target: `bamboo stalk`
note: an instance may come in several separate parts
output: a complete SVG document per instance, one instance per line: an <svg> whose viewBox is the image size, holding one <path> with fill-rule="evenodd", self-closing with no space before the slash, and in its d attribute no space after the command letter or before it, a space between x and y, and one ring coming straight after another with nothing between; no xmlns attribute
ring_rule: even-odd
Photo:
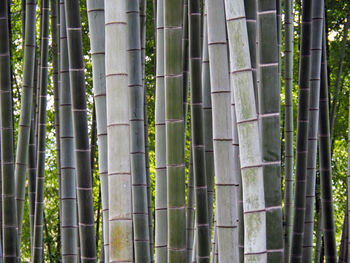
<svg viewBox="0 0 350 263"><path fill-rule="evenodd" d="M166 157L166 141L165 118L165 98L164 75L164 18L163 14L164 2L163 0L157 0L157 27L156 66L156 84L155 107L155 166L156 170L155 191L155 262L158 263L162 262L167 263L167 196Z"/></svg>
<svg viewBox="0 0 350 263"><path fill-rule="evenodd" d="M79 234L81 257L81 262L96 262L96 251L95 232L93 207L92 184L92 179L90 163L90 155L87 119L86 95L82 43L82 38L80 16L79 1L65 1L66 23L69 63L70 83L72 99L73 122L76 168L76 179L79 220Z"/></svg>
<svg viewBox="0 0 350 263"><path fill-rule="evenodd" d="M31 263L41 263L43 259L43 232L44 194L45 166L46 133L47 101L48 71L48 53L49 31L49 0L44 0L41 2L42 6L42 23L41 40L41 44L40 87L40 91L38 125L38 137L37 160L36 188L35 203L34 231Z"/></svg>
<svg viewBox="0 0 350 263"><path fill-rule="evenodd" d="M33 89L33 85L35 61L35 54L36 16L35 12L36 8L36 2L33 0L26 0L26 24L25 22L26 30L26 34L24 46L23 67L23 86L21 98L21 109L17 140L16 159L15 169L16 191L17 222L18 226L18 235L17 239L18 251L18 257L20 253L21 233L23 217L23 211L25 191L25 185L26 175L25 175L27 155L29 145L30 129L31 116L32 112Z"/></svg>
<svg viewBox="0 0 350 263"><path fill-rule="evenodd" d="M209 61L208 44L207 16L206 7L204 5L203 30L202 61L202 85L203 107L204 140L205 160L205 171L207 179L208 211L209 235L209 242L212 236L213 216L214 188L214 178L215 174L214 169L213 137L212 118L212 104L211 100L210 73Z"/></svg>
<svg viewBox="0 0 350 263"><path fill-rule="evenodd" d="M285 3L285 21L284 19L285 33L285 74L285 181L284 204L284 214L285 228L284 247L285 251L284 256L284 261L288 263L290 256L292 224L292 219L293 187L293 173L294 149L293 145L294 141L293 103L293 61L294 63L293 54L294 47L293 36L293 4L294 0L287 0Z"/></svg>
<svg viewBox="0 0 350 263"><path fill-rule="evenodd" d="M259 138L259 130L254 93L254 87L249 49L247 28L243 0L237 4L226 0L225 5L226 20L228 31L228 35L230 58L231 86L234 96L239 144L241 173L242 177L243 200L244 220L245 238L244 243L244 260L248 262L267 262L266 239L266 215L263 171L262 162L263 153L261 147L261 142ZM240 35L240 38L235 38L236 35ZM219 257L221 256L219 249Z"/></svg>
<svg viewBox="0 0 350 263"><path fill-rule="evenodd" d="M127 57L127 35L128 31L127 22L127 1L123 0L113 1L109 0L105 2L105 26L106 42L105 46L106 56L106 94L107 116L107 130L108 142L113 142L108 144L108 154L109 222L110 261L133 261L132 230L132 210L130 158L130 146L129 141L130 137L129 110L128 66Z"/></svg>
<svg viewBox="0 0 350 263"><path fill-rule="evenodd" d="M320 92L320 82L321 64L322 44L323 22L324 0L312 2L313 9L312 18L312 31L311 36L312 40L311 45L311 63L310 92L309 120L308 141L307 171L306 182L306 204L303 249L303 262L311 262L313 255L313 241L314 219L315 182L316 175L317 155L317 134L319 126L319 114Z"/></svg>
<svg viewBox="0 0 350 263"><path fill-rule="evenodd" d="M320 101L319 108L320 106L319 139L320 145L319 149L320 167L321 201L322 207L323 227L324 239L324 251L326 262L336 262L337 256L335 234L335 227L333 206L332 187L331 153L330 127L329 112L328 92L327 69L327 62L325 48L325 40L324 38L323 50L324 48L323 56L321 78ZM320 8L318 14L323 13L325 10Z"/></svg>
<svg viewBox="0 0 350 263"><path fill-rule="evenodd" d="M66 25L65 4L63 0L61 0L60 3L60 82L60 92L59 97L60 109L60 122L65 125L60 125L61 155L61 166L62 170L61 181L61 186L62 190L61 195L61 203L62 207L61 220L61 233L62 251L61 249L62 262L78 262L78 251L77 247L78 237L77 214L77 210L75 170L74 141L73 126L72 103L70 82L69 73L68 50L67 42Z"/></svg>
<svg viewBox="0 0 350 263"><path fill-rule="evenodd" d="M3 249L3 258L4 262L16 262L17 236L17 222L15 192L14 160L13 129L12 99L11 88L10 59L10 54L8 22L8 8L7 1L0 1L0 70L0 113L1 141L1 148L2 192L2 213Z"/></svg>
<svg viewBox="0 0 350 263"><path fill-rule="evenodd" d="M104 22L105 18L104 5L104 1L90 0L87 2L89 26L91 38L92 65L93 69L94 97L96 108L97 133L98 141L99 169L102 205L103 223L104 262L109 262L109 216L108 193L108 174L107 139L106 99L105 67L105 33Z"/></svg>
<svg viewBox="0 0 350 263"><path fill-rule="evenodd" d="M175 0L164 1L164 21L165 67L164 71L165 81L165 112L166 134L166 150L167 182L167 201L168 223L168 263L184 262L186 254L185 203L185 172L184 139L184 128L183 95L183 80L182 69L183 63L181 54L182 50L182 25L183 5Z"/></svg>
<svg viewBox="0 0 350 263"><path fill-rule="evenodd" d="M195 187L196 212L197 238L197 251L196 258L198 263L210 261L209 235L207 183L205 166L205 162L203 122L203 112L201 72L201 50L200 33L201 25L199 0L191 0L189 3L189 34L190 62L191 94L191 128L192 140L193 162L193 167Z"/></svg>
<svg viewBox="0 0 350 263"><path fill-rule="evenodd" d="M207 3L208 42L210 73L211 97L212 102L213 130L213 136L216 194L216 212L219 262L239 262L238 241L238 224L237 195L238 177L237 170L234 166L234 156L232 144L232 121L234 118L231 111L231 96L229 74L228 51L226 39L225 18L221 15L225 13L223 0L218 1L208 0Z"/></svg>
<svg viewBox="0 0 350 263"><path fill-rule="evenodd" d="M128 0L127 5L128 26L129 32L128 36L129 78L129 94L130 102L129 106L130 134L130 148L131 170L132 179L133 221L133 226L135 262L150 262L149 233L147 197L147 186L145 160L144 109L144 87L142 81L141 48L140 27L139 0Z"/></svg>
<svg viewBox="0 0 350 263"><path fill-rule="evenodd" d="M308 150L307 137L309 125L309 115L310 79L310 64L311 32L312 0L306 0L302 2L301 42L300 61L299 84L299 90L298 119L297 134L296 157L295 191L295 195L293 213L294 214L292 240L291 247L291 262L296 263L301 262L302 256L302 248L304 236L305 206L306 183L307 163L307 154Z"/></svg>
<svg viewBox="0 0 350 263"><path fill-rule="evenodd" d="M276 12L276 0L270 0L268 1L257 1L257 37L258 41L257 50L258 74L259 86L258 92L259 108L259 120L262 149L264 183L265 193L267 244L267 262L283 262L283 238L282 215L281 181L280 174L281 167L280 129L280 89L278 35L277 30L278 26Z"/></svg>

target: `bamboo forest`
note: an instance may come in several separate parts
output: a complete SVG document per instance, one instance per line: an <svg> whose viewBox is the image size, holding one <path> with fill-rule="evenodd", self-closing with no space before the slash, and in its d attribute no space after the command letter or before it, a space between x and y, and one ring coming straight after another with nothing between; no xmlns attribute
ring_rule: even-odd
<svg viewBox="0 0 350 263"><path fill-rule="evenodd" d="M350 29L350 0L0 0L0 227L0 263L28 262L101 263L244 263L350 263Z"/></svg>

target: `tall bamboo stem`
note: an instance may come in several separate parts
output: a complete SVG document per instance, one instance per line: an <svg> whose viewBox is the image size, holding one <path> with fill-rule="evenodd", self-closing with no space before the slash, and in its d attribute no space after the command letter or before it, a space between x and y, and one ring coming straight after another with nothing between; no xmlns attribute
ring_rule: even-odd
<svg viewBox="0 0 350 263"><path fill-rule="evenodd" d="M321 1L313 1L312 6L313 6L312 21L312 31L311 36L312 40L311 47L311 64L310 93L309 121L308 142L307 170L306 183L306 200L305 223L303 251L303 262L311 262L313 255L313 241L314 219L315 182L316 175L317 153L317 134L319 126L319 116L320 82L321 65L322 43L323 23L324 1L320 0Z"/></svg>
<svg viewBox="0 0 350 263"><path fill-rule="evenodd" d="M203 112L201 72L201 41L200 37L201 25L201 16L199 2L198 0L190 0L189 5L189 35L190 61L191 93L191 130L192 140L193 162L193 167L195 187L196 212L197 238L197 251L196 258L198 263L205 262L209 263L210 257L209 239L208 208L207 183L205 167L204 137L203 126Z"/></svg>
<svg viewBox="0 0 350 263"><path fill-rule="evenodd" d="M167 192L166 190L167 186L166 163L166 141L165 118L165 98L164 75L164 18L163 14L164 2L163 0L157 0L157 27L156 66L156 80L155 115L155 166L156 170L155 195L155 259L156 263L167 262Z"/></svg>
<svg viewBox="0 0 350 263"><path fill-rule="evenodd" d="M35 61L35 50L36 20L36 2L33 0L26 0L26 21L25 25L26 29L23 62L23 86L21 98L21 109L18 133L16 155L15 175L16 181L16 201L17 213L18 235L17 241L18 249L18 255L20 254L21 232L23 217L23 212L25 189L25 183L26 177L25 173L28 148L29 147L30 127L32 110L33 90L33 85Z"/></svg>
<svg viewBox="0 0 350 263"><path fill-rule="evenodd" d="M224 0L217 1L207 0L207 6L208 42L210 73L213 126L213 136L216 194L216 210L219 262L239 262L238 243L238 232L237 223L238 219L237 200L238 172L234 165L234 156L232 144L232 122L233 118L231 110L231 96L229 74L229 65L225 19L222 15L224 12Z"/></svg>
<svg viewBox="0 0 350 263"><path fill-rule="evenodd" d="M241 170L242 178L243 199L244 221L245 236L244 245L244 260L249 261L266 262L267 258L266 243L266 215L263 170L262 163L262 158L263 154L259 137L259 130L254 93L254 87L249 49L247 28L243 1L239 1L239 4L225 0L225 9L228 32L230 59L231 85L234 97L238 131ZM235 38L236 35L240 35L240 38Z"/></svg>
<svg viewBox="0 0 350 263"><path fill-rule="evenodd" d="M106 94L105 71L105 33L104 22L105 18L104 5L104 1L91 0L87 1L89 26L91 38L91 53L92 57L94 97L96 108L96 113L97 129L99 161L99 173L100 177L103 220L103 233L104 255L104 261L109 263L109 223L108 186L108 168L107 145L107 130L106 107Z"/></svg>
<svg viewBox="0 0 350 263"><path fill-rule="evenodd" d="M183 96L183 65L181 53L182 51L182 25L183 5L175 0L164 1L164 30L165 56L165 67L164 71L165 81L165 112L166 134L166 150L167 182L168 239L168 263L185 262L186 250L185 207L185 172L184 139L184 129Z"/></svg>
<svg viewBox="0 0 350 263"><path fill-rule="evenodd" d="M284 49L285 57L285 180L284 203L284 214L285 228L284 247L285 251L284 256L284 261L287 263L289 262L292 226L292 213L293 191L293 168L294 154L293 139L294 135L293 114L293 93L292 95L293 87L293 52L294 48L293 37L293 0L287 0L285 3L285 18L284 22L285 30L285 51Z"/></svg>
<svg viewBox="0 0 350 263"><path fill-rule="evenodd" d="M81 262L96 262L96 251L95 232L93 206L92 185L92 179L90 163L90 153L87 120L86 94L83 57L81 25L79 3L78 1L65 1L66 21L67 30L68 50L69 63L70 83L72 99L73 123L74 138L76 167L76 176L79 228L79 233L81 257Z"/></svg>
<svg viewBox="0 0 350 263"><path fill-rule="evenodd" d="M321 77L320 102L319 106L320 108L319 137L320 145L319 149L320 167L321 198L323 223L324 243L325 258L327 262L336 262L337 258L337 251L335 237L335 227L333 206L332 187L331 153L330 134L329 106L328 97L327 64L326 51L323 52L323 57ZM323 16L319 14L324 12L323 6L318 11L318 17ZM325 51L325 45L324 43L323 48ZM323 42L325 43L325 38ZM320 33L321 37L322 33Z"/></svg>
<svg viewBox="0 0 350 263"><path fill-rule="evenodd" d="M302 258L302 248L304 236L305 207L306 199L305 200L306 189L307 159L308 146L307 139L309 124L309 113L310 81L310 62L311 54L310 50L311 46L311 32L312 4L312 0L305 0L302 4L301 42L300 61L299 84L299 90L298 119L297 134L296 157L295 191L294 208L293 206L294 213L293 228L291 250L291 262L296 263L301 262Z"/></svg>
<svg viewBox="0 0 350 263"><path fill-rule="evenodd" d="M127 37L128 32L127 19L127 1L123 0L114 1L110 0L105 0L105 26L106 42L105 46L106 56L106 94L107 116L108 154L108 163L109 213L109 230L110 252L110 261L114 262L122 261L133 262L134 258L133 256L132 235L133 230L132 209L130 156L129 155L130 151L129 96L128 80Z"/></svg>
<svg viewBox="0 0 350 263"><path fill-rule="evenodd" d="M17 222L15 192L14 160L13 127L12 102L10 65L10 53L8 19L8 8L7 1L0 1L0 84L0 113L1 141L1 154L2 196L2 213L3 249L3 258L4 262L16 262L17 238Z"/></svg>
<svg viewBox="0 0 350 263"><path fill-rule="evenodd" d="M62 124L60 127L61 153L61 167L62 171L61 180L61 186L62 190L61 195L61 203L62 207L61 218L62 224L61 222L62 262L78 262L77 239L78 239L77 212L75 169L74 142L73 125L72 103L70 83L69 73L68 50L67 42L66 25L65 4L63 0L61 0L60 3L60 92L59 97L60 109L60 120Z"/></svg>
<svg viewBox="0 0 350 263"><path fill-rule="evenodd" d="M46 119L47 115L46 111L47 103L48 70L48 53L49 31L49 0L44 0L41 2L42 6L42 23L43 25L41 35L41 43L40 86L40 91L38 125L38 137L37 160L36 188L35 203L34 231L31 263L41 263L43 259L43 228L44 198L44 189L45 167L46 132Z"/></svg>
<svg viewBox="0 0 350 263"><path fill-rule="evenodd" d="M142 82L141 48L140 29L139 0L129 0L127 5L128 25L129 30L128 39L129 75L129 94L130 102L129 106L130 134L130 151L132 183L133 217L133 225L135 262L150 262L149 233L147 197L147 188L145 154L144 115L144 86Z"/></svg>

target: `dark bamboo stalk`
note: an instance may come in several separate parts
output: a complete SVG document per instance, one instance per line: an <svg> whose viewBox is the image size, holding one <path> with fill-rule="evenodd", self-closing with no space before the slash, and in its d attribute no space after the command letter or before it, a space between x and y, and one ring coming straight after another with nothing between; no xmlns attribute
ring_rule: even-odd
<svg viewBox="0 0 350 263"><path fill-rule="evenodd" d="M92 185L90 161L89 136L88 137L87 117L86 94L84 70L80 14L79 1L66 1L65 4L67 30L70 80L72 99L73 121L74 138L76 165L77 199L78 203L80 244L81 254L81 262L85 263L90 262L96 262L96 251L95 232L93 206Z"/></svg>
<svg viewBox="0 0 350 263"><path fill-rule="evenodd" d="M305 182L307 170L307 155L308 147L307 140L309 115L310 79L310 58L311 38L312 0L304 0L302 8L301 39L300 65L299 82L299 94L298 117L297 135L296 156L295 192L294 207L294 215L292 239L291 250L291 262L296 263L301 262L302 256L302 249L304 234L305 206L305 202L306 186Z"/></svg>
<svg viewBox="0 0 350 263"><path fill-rule="evenodd" d="M38 137L37 160L36 189L35 202L34 231L32 253L32 263L41 263L43 259L43 223L44 201L44 189L45 167L46 132L46 121L47 113L46 115L47 97L48 75L48 53L49 31L49 0L42 0L42 22L41 41L41 45L40 86L39 112L38 121Z"/></svg>
<svg viewBox="0 0 350 263"><path fill-rule="evenodd" d="M5 0L0 2L0 103L1 151L2 186L2 209L3 249L3 258L4 262L16 262L17 222L15 192L14 159L13 134L13 124L12 101L11 86L10 63L10 54L8 22L8 9L7 0Z"/></svg>
<svg viewBox="0 0 350 263"><path fill-rule="evenodd" d="M320 99L320 116L319 137L320 145L319 149L320 155L320 174L321 194L323 222L325 257L327 262L336 262L337 258L335 235L335 229L333 205L332 188L331 154L330 137L330 128L328 96L327 66L327 64L325 49L325 41L324 39L322 62L321 80ZM323 12L322 8L321 12Z"/></svg>
<svg viewBox="0 0 350 263"><path fill-rule="evenodd" d="M200 5L198 0L189 0L189 45L191 89L191 130L192 140L193 162L193 167L195 187L196 213L196 223L197 229L196 233L197 237L197 250L196 259L198 263L210 262L210 258L209 238L208 209L207 182L205 170L205 161L203 123L203 110L202 93L201 70L201 41L200 37L201 27Z"/></svg>
<svg viewBox="0 0 350 263"><path fill-rule="evenodd" d="M26 33L24 49L23 68L23 86L21 98L21 109L18 133L16 156L15 179L16 177L16 201L17 213L18 235L18 239L17 243L18 247L18 253L20 254L21 233L23 214L23 210L25 191L25 183L26 177L25 173L28 149L29 145L30 129L32 111L33 91L33 85L35 61L35 44L36 26L35 28L36 20L36 1L32 0L26 0Z"/></svg>

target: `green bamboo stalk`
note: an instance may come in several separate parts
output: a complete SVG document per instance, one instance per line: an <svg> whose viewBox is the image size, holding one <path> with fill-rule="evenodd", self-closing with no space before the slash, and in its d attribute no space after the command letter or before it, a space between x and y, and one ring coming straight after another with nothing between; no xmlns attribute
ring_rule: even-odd
<svg viewBox="0 0 350 263"><path fill-rule="evenodd" d="M238 241L238 201L237 197L238 175L237 170L234 165L234 156L232 144L232 121L233 119L231 109L231 96L229 74L229 63L227 43L227 38L225 26L225 18L221 15L225 13L223 0L218 1L208 0L207 5L208 45L210 73L211 99L212 103L214 162L215 169L216 197L216 210L218 249L219 256L218 260L221 262L239 262Z"/></svg>
<svg viewBox="0 0 350 263"><path fill-rule="evenodd" d="M320 106L319 139L320 176L321 194L322 213L323 221L324 245L325 256L326 262L336 262L337 258L337 251L335 237L335 227L333 206L332 187L331 153L330 127L328 94L327 63L326 53L324 50L323 57L321 76L320 101L319 108ZM321 13L325 12L322 5L319 9L315 4L314 10L318 9L317 17L322 17ZM324 40L323 48L325 51L325 38Z"/></svg>
<svg viewBox="0 0 350 263"><path fill-rule="evenodd" d="M205 160L205 171L207 179L208 212L209 234L209 240L211 240L212 234L213 211L214 193L214 164L213 141L212 114L212 109L210 79L209 57L208 48L207 16L207 11L204 5L203 29L202 62L202 85L203 107L204 140Z"/></svg>
<svg viewBox="0 0 350 263"><path fill-rule="evenodd" d="M16 243L17 239L17 222L15 192L14 159L13 134L12 96L11 89L10 60L10 46L8 26L8 8L7 1L0 1L0 84L0 113L1 141L1 148L2 192L2 209L3 253L2 257L4 262L16 262L16 253L17 247Z"/></svg>
<svg viewBox="0 0 350 263"><path fill-rule="evenodd" d="M83 56L79 1L66 1L65 4L67 32L68 46L69 64L70 82L72 98L73 124L75 149L76 171L76 176L79 228L79 232L81 255L81 262L96 262L96 251L95 232L93 206L92 186L90 160L90 154L87 121L86 96Z"/></svg>
<svg viewBox="0 0 350 263"><path fill-rule="evenodd" d="M66 28L65 5L64 1L62 0L60 2L60 77L59 102L60 120L62 124L60 128L61 154L61 167L62 171L61 180L61 204L62 208L61 217L61 233L62 251L61 249L62 262L78 262L77 252L77 237L78 233L77 218L77 212L75 169L74 143L72 105L69 72L68 52Z"/></svg>
<svg viewBox="0 0 350 263"><path fill-rule="evenodd" d="M237 122L238 135L240 146L240 161L242 180L245 236L244 247L244 260L248 262L267 262L266 239L266 216L264 182L262 160L263 153L261 147L261 142L259 138L259 130L254 93L254 88L249 47L247 28L243 0L235 3L225 0L225 6L226 20L228 31L228 35L230 58L231 85L234 96ZM219 251L219 262L221 256ZM236 38L237 34L241 37Z"/></svg>
<svg viewBox="0 0 350 263"><path fill-rule="evenodd" d="M91 38L91 51L93 72L94 96L96 107L96 113L99 159L99 170L101 186L101 192L103 216L103 232L104 254L104 261L109 263L109 223L108 186L108 170L107 147L107 130L106 107L105 64L105 35L104 22L105 18L104 11L104 1L90 0L87 2L89 26Z"/></svg>
<svg viewBox="0 0 350 263"><path fill-rule="evenodd" d="M212 248L211 259L211 263L215 263L216 253L215 255L217 248L217 234L216 221L215 219L214 226L214 230L213 237Z"/></svg>
<svg viewBox="0 0 350 263"><path fill-rule="evenodd" d="M323 26L324 0L320 1L313 1L312 6L313 6L312 21L312 31L311 36L312 40L311 45L311 64L310 93L309 119L308 142L307 170L306 183L306 204L303 249L303 262L311 262L313 255L313 241L314 219L315 182L316 175L317 155L317 135L319 124L320 77L321 69L322 40Z"/></svg>
<svg viewBox="0 0 350 263"><path fill-rule="evenodd" d="M290 255L292 224L292 213L293 191L293 171L294 151L293 142L294 144L293 105L293 96L292 92L293 88L293 60L294 62L293 53L294 48L293 37L293 31L294 33L293 24L294 20L293 15L293 0L287 0L285 3L285 18L284 22L285 32L285 73L284 71L285 77L285 180L284 203L284 214L285 228L284 247L285 251L284 256L284 262L289 263Z"/></svg>
<svg viewBox="0 0 350 263"><path fill-rule="evenodd" d="M156 170L155 191L155 262L158 263L162 262L167 263L167 196L166 157L166 141L165 118L165 98L164 75L164 15L163 17L164 4L164 0L157 0L157 27L156 66L156 83L155 106L155 166Z"/></svg>
<svg viewBox="0 0 350 263"><path fill-rule="evenodd" d="M309 112L310 82L310 59L311 37L312 0L306 0L302 2L301 42L300 61L299 84L299 90L298 119L297 134L296 157L295 191L294 208L293 206L294 213L293 228L291 248L291 262L296 263L301 262L302 258L302 248L304 236L305 206L306 200L305 196L306 192L307 157L308 148L307 137L309 125Z"/></svg>
<svg viewBox="0 0 350 263"><path fill-rule="evenodd" d="M259 83L258 97L259 101L259 120L262 149L264 183L265 193L267 244L267 262L283 262L283 240L281 183L280 172L281 168L280 129L280 89L279 66L279 57L276 8L276 0L269 0L267 1L257 1L257 36L258 40L257 51L258 72L257 72Z"/></svg>
<svg viewBox="0 0 350 263"><path fill-rule="evenodd" d="M188 177L187 194L187 198L186 211L187 209L186 218L186 261L187 263L191 263L192 261L194 236L194 216L195 212L194 203L194 184L193 169L192 144L190 147L189 168Z"/></svg>
<svg viewBox="0 0 350 263"><path fill-rule="evenodd" d="M128 36L129 78L129 94L130 102L129 106L130 134L130 148L131 170L132 179L133 221L133 226L135 262L150 262L149 233L147 195L147 188L145 160L144 112L144 87L142 81L141 48L140 27L139 0L128 0L127 5L128 26L129 32Z"/></svg>
<svg viewBox="0 0 350 263"><path fill-rule="evenodd" d="M198 0L191 0L189 3L189 43L191 90L191 125L192 143L193 161L194 183L195 181L196 218L197 232L196 230L197 240L197 251L196 258L198 263L210 261L209 235L207 183L205 166L205 162L203 122L203 112L201 72L201 44L200 40L201 22L200 4Z"/></svg>
<svg viewBox="0 0 350 263"><path fill-rule="evenodd" d="M168 263L185 262L186 253L185 204L185 173L184 140L184 128L183 95L183 65L181 53L182 53L182 31L183 5L175 0L164 1L164 19L165 67L164 71L165 79L165 112L166 134L166 150L167 182L167 201L168 223Z"/></svg>
<svg viewBox="0 0 350 263"><path fill-rule="evenodd" d="M29 146L30 128L32 110L34 69L35 65L35 56L36 12L35 14L36 4L34 0L26 0L26 34L24 47L23 66L23 86L21 98L21 111L18 132L16 156L15 174L16 186L16 201L17 213L18 235L17 241L18 249L18 257L20 253L21 233L23 214L26 175L25 175L27 155Z"/></svg>
<svg viewBox="0 0 350 263"><path fill-rule="evenodd" d="M348 227L348 233L347 231L348 237L347 250L346 260L349 262L350 262L350 240L349 236L350 226L350 222L349 217L350 213L350 203L349 205L350 199L350 134L349 132L348 139L348 153L347 172L347 211L346 213L348 217L347 225L348 224L347 229ZM350 93L349 95L349 113L350 111ZM348 126L350 129L350 116L348 122L349 123ZM326 68L326 66L322 64L322 68Z"/></svg>
<svg viewBox="0 0 350 263"><path fill-rule="evenodd" d="M129 141L130 137L129 110L129 100L127 50L127 34L128 30L127 23L127 1L123 0L114 1L108 0L105 1L106 66L106 87L107 121L108 147L108 154L109 220L110 262L127 261L133 262L132 232L133 232L132 210L130 158L130 148Z"/></svg>
<svg viewBox="0 0 350 263"><path fill-rule="evenodd" d="M45 160L46 138L46 115L47 97L48 75L48 53L49 31L49 0L44 0L41 2L42 6L42 31L40 32L41 36L41 44L40 87L40 91L38 125L38 137L37 160L36 187L35 204L34 227L32 254L31 263L41 263L43 259L43 227L44 193Z"/></svg>

